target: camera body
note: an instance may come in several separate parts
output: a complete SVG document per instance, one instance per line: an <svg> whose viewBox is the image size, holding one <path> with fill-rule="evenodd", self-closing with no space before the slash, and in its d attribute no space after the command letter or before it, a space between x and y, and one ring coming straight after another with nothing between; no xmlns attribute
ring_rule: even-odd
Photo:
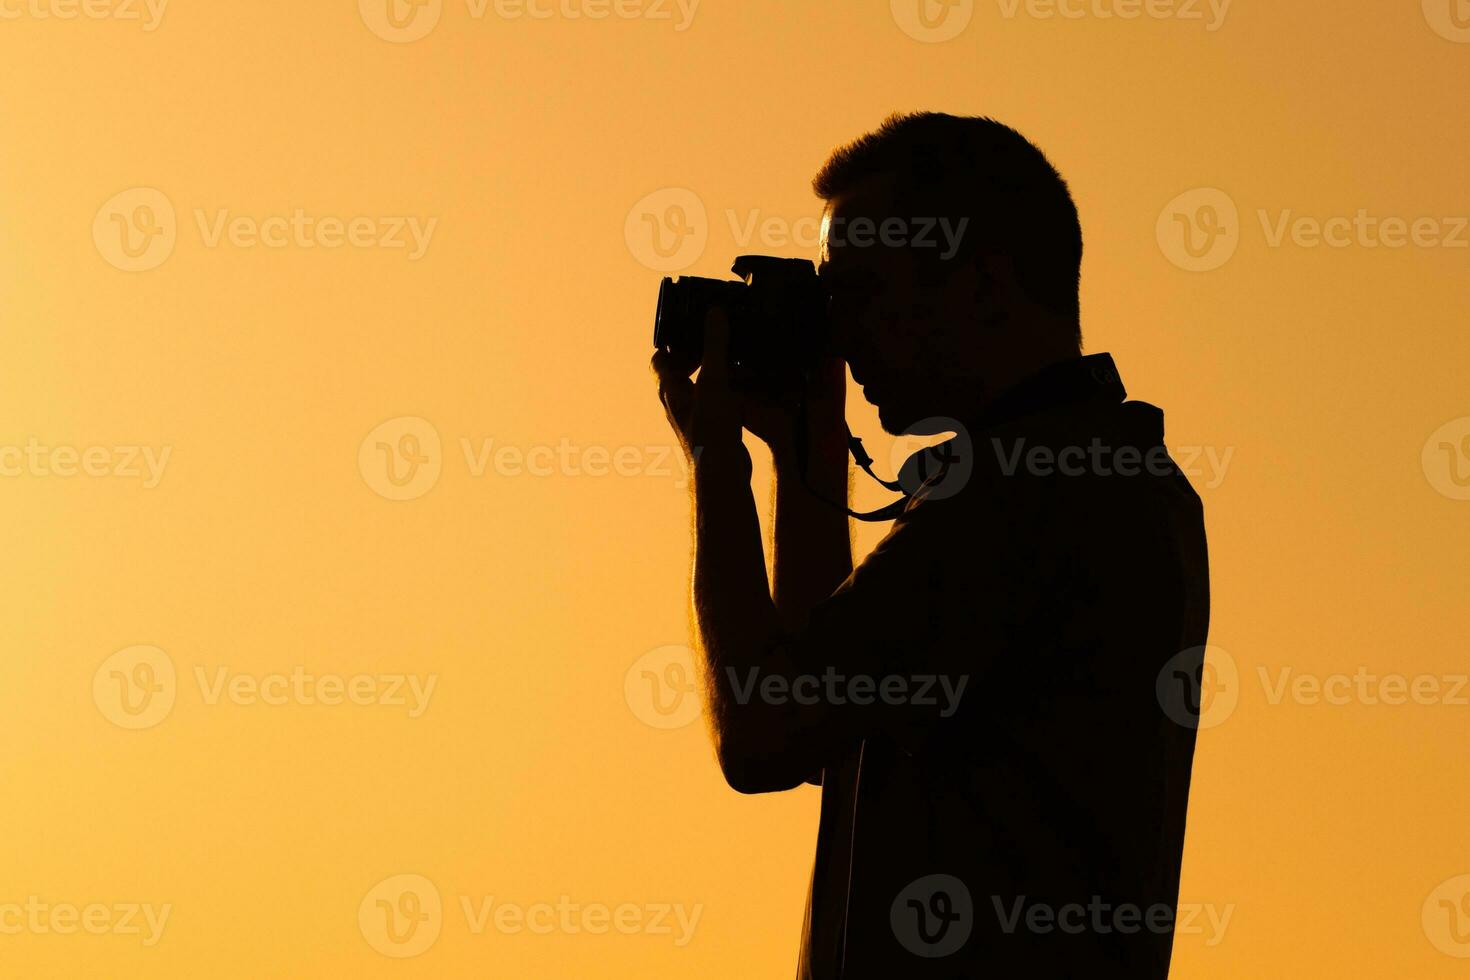
<svg viewBox="0 0 1470 980"><path fill-rule="evenodd" d="M738 256L731 269L740 281L690 277L664 278L660 285L653 341L657 349L694 357L703 356L703 326L706 313L715 307L725 310L730 323L728 356L731 382L737 388L778 393L798 389L800 381L817 363L829 340L828 297L810 260L755 255Z"/></svg>

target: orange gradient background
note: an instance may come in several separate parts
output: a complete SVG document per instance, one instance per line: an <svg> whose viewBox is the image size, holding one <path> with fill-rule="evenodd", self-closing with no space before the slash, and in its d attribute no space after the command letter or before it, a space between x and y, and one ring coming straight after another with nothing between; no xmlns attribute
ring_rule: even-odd
<svg viewBox="0 0 1470 980"><path fill-rule="evenodd" d="M952 38L915 39L912 3L702 0L687 21L671 1L644 17L572 18L573 0L516 18L444 0L431 31L408 43L375 34L370 2L169 3L158 21L59 15L68 0L0 0L0 133L0 446L171 447L162 480L26 471L0 478L5 683L0 684L0 902L171 906L162 937L0 931L0 976L29 978L782 977L793 975L820 791L743 798L724 787L701 722L661 730L624 693L630 667L652 649L688 643L688 498L646 366L657 272L633 231L674 220L658 192L687 188L705 214L684 214L703 241L678 271L722 277L737 252L815 255L771 231L740 240L752 216L791 224L820 214L808 182L828 152L900 109L994 115L1035 139L1070 179L1086 233L1082 316L1087 351L1114 353L1131 394L1166 408L1170 445L1232 453L1224 473L1198 472L1213 558L1213 644L1233 657L1236 710L1199 737L1181 899L1233 910L1223 937L1178 936L1174 977L1461 977L1470 945L1441 949L1420 920L1432 891L1470 868L1466 823L1470 706L1273 701L1258 675L1463 674L1470 510L1420 458L1432 432L1470 414L1467 248L1271 245L1279 216L1465 217L1470 45L1433 28L1435 2L1233 3L1225 17L1102 17L1128 0L1074 3L1075 19L990 0L949 10ZM208 702L195 674L261 677L301 668L314 675L435 675L432 699L418 717L394 705ZM210 246L196 218L290 216L437 219L427 249ZM697 906L693 935L474 930L461 904ZM115 725L93 694L93 677L111 654L139 644L161 648L178 671L173 710L146 730ZM380 881L422 874L443 899L438 940L411 959L380 955L358 924L359 905ZM93 240L93 222L114 194L136 187L160 191L176 210L174 252L152 269L122 272ZM438 482L416 500L386 500L358 456L370 431L401 416L424 418L440 437ZM1169 202L1196 188L1219 189L1238 209L1233 256L1208 272L1181 269L1159 224ZM494 449L573 446L576 464L541 475L468 465L488 439ZM892 442L856 395L849 416L885 470ZM587 449L628 450L623 474L589 475ZM767 509L769 469L760 465L755 493ZM860 476L859 504L885 499ZM883 532L858 529L860 556Z"/></svg>

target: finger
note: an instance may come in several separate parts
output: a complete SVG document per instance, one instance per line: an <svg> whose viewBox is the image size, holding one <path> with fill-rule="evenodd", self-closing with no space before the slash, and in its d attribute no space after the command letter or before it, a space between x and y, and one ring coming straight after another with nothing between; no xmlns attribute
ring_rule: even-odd
<svg viewBox="0 0 1470 980"><path fill-rule="evenodd" d="M695 397L694 383L689 378L673 378L659 384L659 396L671 425L677 430L682 433L689 422Z"/></svg>
<svg viewBox="0 0 1470 980"><path fill-rule="evenodd" d="M677 430L682 431L689 419L694 397L694 385L689 375L697 364L686 355L660 350L652 358L651 367L658 380L658 394L669 421Z"/></svg>
<svg viewBox="0 0 1470 980"><path fill-rule="evenodd" d="M689 377L699 365L699 357L683 351L678 352L663 350L659 350L653 355L650 366L661 384L668 380Z"/></svg>
<svg viewBox="0 0 1470 980"><path fill-rule="evenodd" d="M793 390L773 391L757 391L742 393L741 400L743 406L760 411L793 413L801 404L803 399L799 391Z"/></svg>
<svg viewBox="0 0 1470 980"><path fill-rule="evenodd" d="M729 333L729 321L725 312L717 308L713 308L707 312L704 322L704 352L700 367L700 384L708 382L717 387L728 387L729 382L728 359Z"/></svg>
<svg viewBox="0 0 1470 980"><path fill-rule="evenodd" d="M818 398L843 398L845 394L847 371L847 364L839 357L830 356L821 358L815 366L808 378L807 392L809 397Z"/></svg>

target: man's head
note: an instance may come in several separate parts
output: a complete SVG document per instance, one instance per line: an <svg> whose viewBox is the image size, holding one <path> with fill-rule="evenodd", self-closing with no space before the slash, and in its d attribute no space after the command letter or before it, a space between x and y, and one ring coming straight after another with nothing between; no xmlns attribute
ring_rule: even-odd
<svg viewBox="0 0 1470 980"><path fill-rule="evenodd" d="M1015 131L991 119L926 113L891 116L879 129L834 152L812 183L826 204L820 272L832 296L832 318L840 348L869 401L877 405L884 428L897 434L930 417L972 417L1000 392L1038 369L1081 352L1078 288L1082 244L1077 212L1064 181L1040 150Z"/></svg>

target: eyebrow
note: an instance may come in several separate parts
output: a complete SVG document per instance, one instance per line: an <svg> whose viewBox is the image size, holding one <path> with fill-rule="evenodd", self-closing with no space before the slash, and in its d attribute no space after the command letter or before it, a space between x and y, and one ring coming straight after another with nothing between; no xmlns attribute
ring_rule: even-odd
<svg viewBox="0 0 1470 980"><path fill-rule="evenodd" d="M819 281L828 292L843 291L850 291L871 285L876 276L871 270L859 268L849 268L835 272L830 266L821 265L817 271Z"/></svg>

